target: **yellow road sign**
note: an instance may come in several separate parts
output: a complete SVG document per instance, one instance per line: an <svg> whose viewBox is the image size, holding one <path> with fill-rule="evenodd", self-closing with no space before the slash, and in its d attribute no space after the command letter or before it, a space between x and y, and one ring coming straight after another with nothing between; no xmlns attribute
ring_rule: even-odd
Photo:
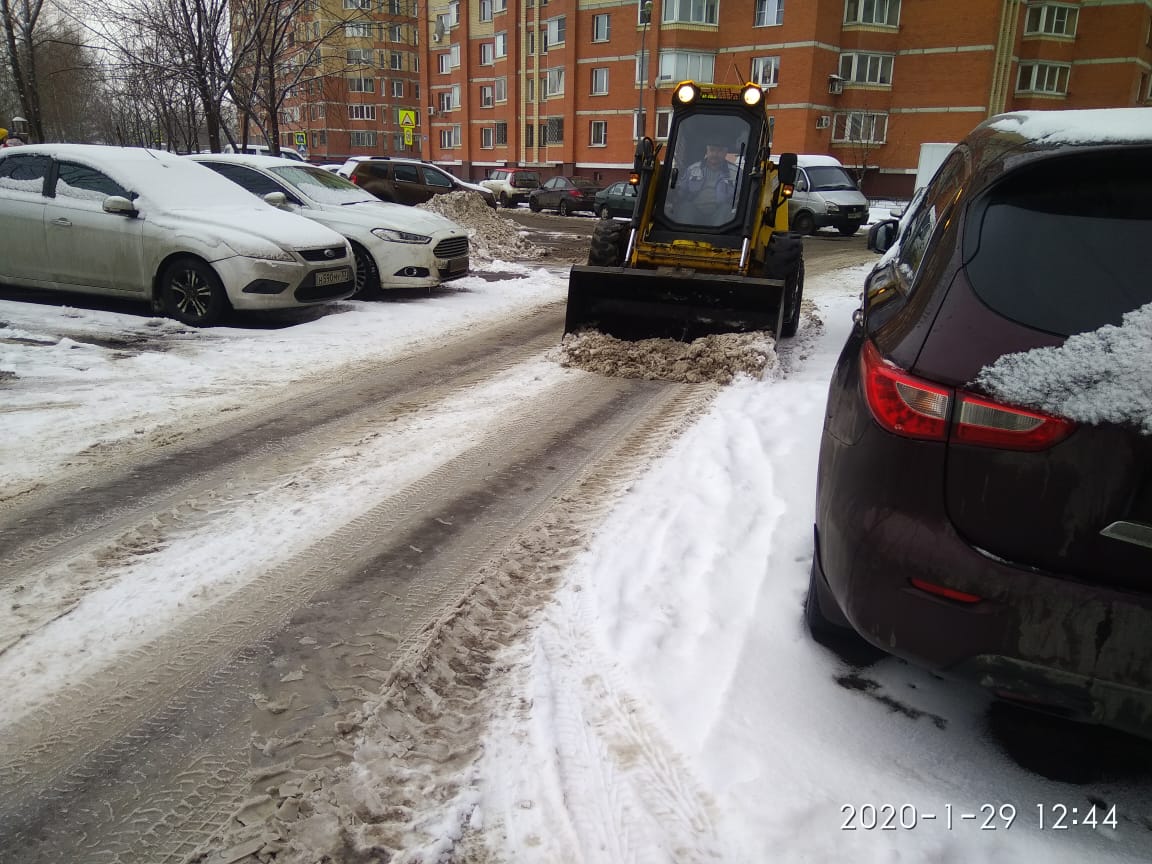
<svg viewBox="0 0 1152 864"><path fill-rule="evenodd" d="M410 129L416 125L416 111L409 109L399 109L399 122L401 126Z"/></svg>
<svg viewBox="0 0 1152 864"><path fill-rule="evenodd" d="M294 135L295 142L297 146L307 146L307 137L305 132L295 132Z"/></svg>
<svg viewBox="0 0 1152 864"><path fill-rule="evenodd" d="M406 126L403 130L403 141L406 146L412 146L414 139L413 132L412 128Z"/></svg>

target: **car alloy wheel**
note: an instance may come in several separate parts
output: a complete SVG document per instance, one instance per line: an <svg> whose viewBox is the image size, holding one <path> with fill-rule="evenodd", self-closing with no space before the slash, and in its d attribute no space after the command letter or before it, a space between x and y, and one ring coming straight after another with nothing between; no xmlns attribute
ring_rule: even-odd
<svg viewBox="0 0 1152 864"><path fill-rule="evenodd" d="M166 315L189 325L199 327L211 326L220 321L230 306L223 287L217 275L208 264L196 258L183 257L171 262L164 272L160 283L161 303Z"/></svg>
<svg viewBox="0 0 1152 864"><path fill-rule="evenodd" d="M607 219L611 218L610 207L606 204L601 206L599 214L602 219Z"/></svg>
<svg viewBox="0 0 1152 864"><path fill-rule="evenodd" d="M558 208L558 212L560 216L568 216L570 213L570 208L569 204L567 200L561 200Z"/></svg>
<svg viewBox="0 0 1152 864"><path fill-rule="evenodd" d="M372 256L363 246L353 243L353 249L356 272L355 281L356 290L352 296L353 299L363 300L372 299L379 295L380 289L379 270Z"/></svg>

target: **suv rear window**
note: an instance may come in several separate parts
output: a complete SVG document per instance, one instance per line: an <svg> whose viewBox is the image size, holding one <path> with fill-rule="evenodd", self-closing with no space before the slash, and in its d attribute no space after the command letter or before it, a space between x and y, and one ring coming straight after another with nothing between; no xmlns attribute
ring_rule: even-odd
<svg viewBox="0 0 1152 864"><path fill-rule="evenodd" d="M536 173L526 172L517 172L512 175L511 186L519 188L534 188L539 185L539 178Z"/></svg>
<svg viewBox="0 0 1152 864"><path fill-rule="evenodd" d="M1152 301L1152 257L1147 246L1152 233L1152 171L1152 148L1133 148L1118 152L1084 154L1050 159L1012 173L975 203L967 219L964 252L968 277L975 293L998 314L1029 327L1063 336L1095 330L1107 324L1119 325L1123 315Z"/></svg>

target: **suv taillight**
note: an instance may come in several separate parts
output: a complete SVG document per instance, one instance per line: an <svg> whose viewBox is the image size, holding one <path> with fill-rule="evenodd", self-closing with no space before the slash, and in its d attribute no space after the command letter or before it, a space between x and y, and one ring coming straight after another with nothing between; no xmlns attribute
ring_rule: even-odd
<svg viewBox="0 0 1152 864"><path fill-rule="evenodd" d="M861 370L867 402L876 421L886 430L905 437L944 441L948 433L948 417L952 391L909 375L884 359L870 341L865 341L861 354Z"/></svg>
<svg viewBox="0 0 1152 864"><path fill-rule="evenodd" d="M1076 426L1066 419L1001 404L963 390L957 391L911 375L883 358L870 340L866 341L861 351L861 373L868 407L879 425L894 434L915 439L945 441L950 437L957 443L996 448L1029 451L1046 449L1067 437ZM949 415L954 400L957 404L950 424Z"/></svg>
<svg viewBox="0 0 1152 864"><path fill-rule="evenodd" d="M357 175L356 174L352 174L349 179L353 184L358 185L359 185L359 179Z"/></svg>

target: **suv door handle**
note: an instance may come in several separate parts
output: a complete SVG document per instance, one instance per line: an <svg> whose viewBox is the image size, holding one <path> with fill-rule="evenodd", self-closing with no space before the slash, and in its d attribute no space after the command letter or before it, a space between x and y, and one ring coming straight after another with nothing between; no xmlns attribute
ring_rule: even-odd
<svg viewBox="0 0 1152 864"><path fill-rule="evenodd" d="M72 227L72 222L65 218L61 217L53 220L51 224L63 227Z"/></svg>

